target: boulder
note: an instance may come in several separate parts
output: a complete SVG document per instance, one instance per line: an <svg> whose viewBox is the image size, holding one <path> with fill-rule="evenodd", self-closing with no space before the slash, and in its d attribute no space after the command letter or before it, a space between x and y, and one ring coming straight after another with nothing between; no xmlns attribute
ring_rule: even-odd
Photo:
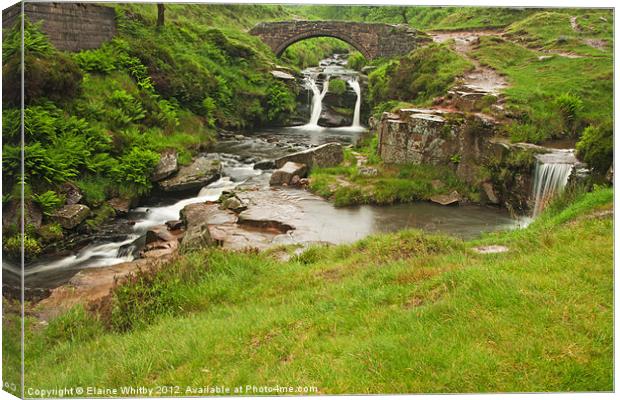
<svg viewBox="0 0 620 400"><path fill-rule="evenodd" d="M169 230L174 231L174 230L178 230L183 228L184 224L182 220L169 220L171 221L166 221L165 224Z"/></svg>
<svg viewBox="0 0 620 400"><path fill-rule="evenodd" d="M147 245L151 243L160 241L165 242L172 241L176 240L176 236L169 232L167 225L159 225L150 228L147 230L145 238L145 244Z"/></svg>
<svg viewBox="0 0 620 400"><path fill-rule="evenodd" d="M280 168L290 161L297 163L304 164L310 169L314 167L324 168L336 166L343 162L344 158L342 144L333 142L334 143L329 143L303 151L287 155L276 160L275 163L276 168Z"/></svg>
<svg viewBox="0 0 620 400"><path fill-rule="evenodd" d="M83 196L78 187L72 183L66 182L60 186L59 192L65 196L65 205L71 205L79 203Z"/></svg>
<svg viewBox="0 0 620 400"><path fill-rule="evenodd" d="M291 179L289 183L290 186L299 186L300 184L301 178L298 176L300 175L294 175Z"/></svg>
<svg viewBox="0 0 620 400"><path fill-rule="evenodd" d="M372 167L367 167L363 166L358 169L359 176L372 177L374 177L378 175L378 171L376 168Z"/></svg>
<svg viewBox="0 0 620 400"><path fill-rule="evenodd" d="M186 229L181 245L183 251L199 249L208 246L212 244L212 241L208 226L208 214L203 212L204 204L190 204L180 211L181 218L184 222Z"/></svg>
<svg viewBox="0 0 620 400"><path fill-rule="evenodd" d="M17 227L21 226L21 202L18 200L11 200L7 205L3 207L2 218L3 228L6 229L9 225L13 224ZM25 213L24 218L26 226L30 225L38 229L41 227L43 215L41 211L37 205L31 201L25 200L24 203Z"/></svg>
<svg viewBox="0 0 620 400"><path fill-rule="evenodd" d="M209 225L215 225L234 224L237 220L236 216L232 212L225 210L220 210L218 203L197 203L185 206L180 212L181 218L185 225L186 229L181 245L182 251L194 250L215 244L209 229Z"/></svg>
<svg viewBox="0 0 620 400"><path fill-rule="evenodd" d="M160 155L160 159L152 174L150 178L152 182L157 182L169 177L176 172L177 172L178 168L177 152L173 150L169 150L164 152Z"/></svg>
<svg viewBox="0 0 620 400"><path fill-rule="evenodd" d="M344 115L339 113L334 110L330 109L325 109L322 113L318 122L319 126L330 127L338 127L347 126L351 125L352 121L352 117L349 115Z"/></svg>
<svg viewBox="0 0 620 400"><path fill-rule="evenodd" d="M52 213L52 218L61 225L64 229L70 229L74 228L80 224L83 220L87 218L90 213L90 209L86 206L81 204L73 204L64 206L53 214Z"/></svg>
<svg viewBox="0 0 620 400"><path fill-rule="evenodd" d="M113 198L108 201L108 205L110 205L115 211L117 216L122 216L127 215L131 207L131 205L132 201L130 199L118 198Z"/></svg>
<svg viewBox="0 0 620 400"><path fill-rule="evenodd" d="M273 173L270 179L270 186L274 186L289 185L291 182L294 176L305 177L307 172L307 165L289 161L285 163L282 167L275 171Z"/></svg>
<svg viewBox="0 0 620 400"><path fill-rule="evenodd" d="M222 201L221 206L222 209L226 209L231 210L235 212L240 212L246 209L247 205L243 204L240 199L234 196L230 197L229 197Z"/></svg>
<svg viewBox="0 0 620 400"><path fill-rule="evenodd" d="M256 162L254 165L253 169L258 170L268 170L275 169L275 162L272 160L261 160L263 161Z"/></svg>
<svg viewBox="0 0 620 400"><path fill-rule="evenodd" d="M443 205L451 205L458 204L461 199L461 198L460 194L456 191L451 192L453 193L442 195L436 195L431 197L430 200L433 202Z"/></svg>
<svg viewBox="0 0 620 400"><path fill-rule="evenodd" d="M173 177L160 181L159 185L161 189L167 192L171 192L196 191L220 178L221 170L221 162L217 154L210 154L205 156L201 156L196 159L189 165L181 167L177 173Z"/></svg>

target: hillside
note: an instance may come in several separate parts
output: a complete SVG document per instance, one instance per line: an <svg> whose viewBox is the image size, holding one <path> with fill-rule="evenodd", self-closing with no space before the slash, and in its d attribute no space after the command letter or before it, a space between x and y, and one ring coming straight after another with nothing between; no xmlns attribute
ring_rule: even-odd
<svg viewBox="0 0 620 400"><path fill-rule="evenodd" d="M115 388L126 385L151 385L156 382L174 382L184 396L186 387L256 385L276 383L316 387L321 394L354 393L612 391L612 327L613 317L612 190L606 189L576 196L568 208L559 203L525 230L492 235L471 243L415 231L371 237L350 246L312 248L286 262L279 261L281 250L257 255L208 250L185 255L157 274L143 275L131 285L119 288L111 300L111 312L97 318L76 309L42 329L29 319L26 354L26 381L31 386L49 385L61 387L79 385ZM472 250L475 245L508 245L508 253L479 255ZM11 322L4 329L17 329Z"/></svg>

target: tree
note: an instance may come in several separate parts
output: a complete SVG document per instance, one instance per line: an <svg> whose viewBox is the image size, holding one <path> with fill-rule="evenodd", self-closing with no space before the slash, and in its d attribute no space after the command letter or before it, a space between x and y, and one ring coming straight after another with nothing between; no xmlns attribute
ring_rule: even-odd
<svg viewBox="0 0 620 400"><path fill-rule="evenodd" d="M163 3L157 3L158 16L157 17L157 27L158 29L164 26L164 19L165 7Z"/></svg>

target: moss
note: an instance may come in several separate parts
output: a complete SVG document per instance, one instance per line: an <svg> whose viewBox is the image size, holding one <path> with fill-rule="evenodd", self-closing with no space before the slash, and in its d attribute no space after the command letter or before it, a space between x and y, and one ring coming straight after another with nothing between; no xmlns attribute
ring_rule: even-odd
<svg viewBox="0 0 620 400"><path fill-rule="evenodd" d="M3 242L3 249L7 256L13 259L19 259L21 255L22 238L23 238L24 256L26 260L31 260L37 257L42 252L42 248L38 240L31 235L24 235L18 234L2 240Z"/></svg>
<svg viewBox="0 0 620 400"><path fill-rule="evenodd" d="M85 224L90 230L94 230L102 224L107 221L115 217L115 211L112 207L107 204L105 204L97 209L92 211L92 217L86 220Z"/></svg>
<svg viewBox="0 0 620 400"><path fill-rule="evenodd" d="M63 237L63 231L61 226L57 223L52 223L45 225L41 226L38 233L44 243L51 243L55 241L61 240Z"/></svg>

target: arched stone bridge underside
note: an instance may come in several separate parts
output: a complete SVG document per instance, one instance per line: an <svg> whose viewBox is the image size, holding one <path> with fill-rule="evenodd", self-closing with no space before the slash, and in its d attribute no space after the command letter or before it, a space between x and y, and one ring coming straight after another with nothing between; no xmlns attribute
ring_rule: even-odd
<svg viewBox="0 0 620 400"><path fill-rule="evenodd" d="M257 36L270 47L277 56L281 55L287 47L301 40L314 37L332 37L340 39L346 42L362 53L368 60L380 57L389 57L406 54L424 42L431 40L426 34L404 25L393 25L381 23L366 23L343 21L282 21L280 22L260 23L250 30L250 34Z"/></svg>

